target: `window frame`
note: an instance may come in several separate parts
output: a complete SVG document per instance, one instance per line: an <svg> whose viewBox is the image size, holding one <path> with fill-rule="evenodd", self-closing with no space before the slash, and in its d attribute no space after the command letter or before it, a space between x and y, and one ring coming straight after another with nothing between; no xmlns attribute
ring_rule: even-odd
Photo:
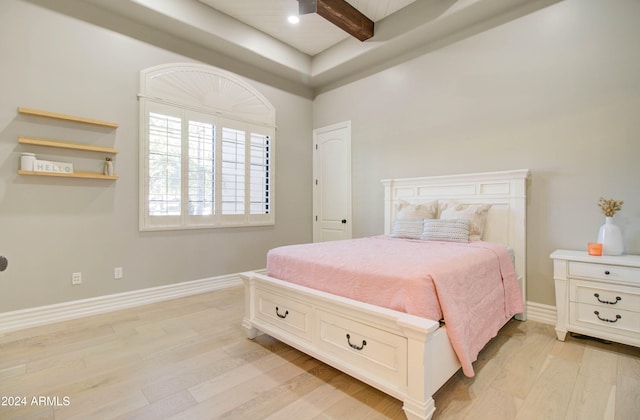
<svg viewBox="0 0 640 420"><path fill-rule="evenodd" d="M178 102L155 97L148 97L141 94L140 99L140 186L139 231L178 230L275 225L275 127L267 122L250 121L239 114L235 119L232 112L222 111L209 107L198 106L193 103ZM150 162L150 112L180 118L181 124L181 207L180 215L150 215L150 176L149 172ZM188 128L191 121L201 122L214 125L214 170L213 215L189 215L189 133ZM222 212L222 184L223 176L222 153L222 128L238 130L244 133L244 154L242 163L244 172L242 198L244 207L242 214L228 214ZM263 208L267 213L252 213L252 186L251 171L256 168L251 159L252 145L251 140L254 135L268 138L268 147L264 154L268 160L265 171L262 172L265 183Z"/></svg>

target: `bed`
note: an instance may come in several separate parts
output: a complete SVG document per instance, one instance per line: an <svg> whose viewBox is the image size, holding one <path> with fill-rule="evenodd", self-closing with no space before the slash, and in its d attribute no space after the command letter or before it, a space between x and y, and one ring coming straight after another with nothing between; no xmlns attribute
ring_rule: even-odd
<svg viewBox="0 0 640 420"><path fill-rule="evenodd" d="M302 279L297 283L254 272L242 273L245 289L245 315L243 322L249 338L255 338L259 332L268 334L378 389L403 401L403 409L408 419L430 419L435 411L433 395L455 372L470 362L456 354L455 340L449 339L455 325L434 319L362 301L309 287ZM385 236L365 239L369 241L390 241L400 203L424 203L434 200L453 200L467 204L490 204L482 234L482 242L475 246L487 253L483 244L503 244L510 249L516 273L517 290L521 302L526 302L525 252L526 234L526 189L529 170L514 170L497 172L383 180L384 192ZM524 308L515 318L526 320ZM419 246L410 240L410 247Z"/></svg>

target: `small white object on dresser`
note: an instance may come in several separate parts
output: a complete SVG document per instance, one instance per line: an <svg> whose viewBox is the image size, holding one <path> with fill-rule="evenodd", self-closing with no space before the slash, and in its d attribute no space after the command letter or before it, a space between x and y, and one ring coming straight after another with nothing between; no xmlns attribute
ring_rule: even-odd
<svg viewBox="0 0 640 420"><path fill-rule="evenodd" d="M640 347L640 255L602 256L590 256L586 251L556 250L550 256L553 260L557 315L556 332L558 340L564 341L568 331L634 346Z"/></svg>

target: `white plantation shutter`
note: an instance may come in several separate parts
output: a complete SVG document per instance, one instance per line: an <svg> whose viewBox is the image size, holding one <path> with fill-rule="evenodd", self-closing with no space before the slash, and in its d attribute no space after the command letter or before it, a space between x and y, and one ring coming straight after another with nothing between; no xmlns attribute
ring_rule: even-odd
<svg viewBox="0 0 640 420"><path fill-rule="evenodd" d="M222 127L222 166L221 170L222 184L222 214L231 214L233 215L244 214L245 206L245 167L246 153L245 149L246 137L246 133L240 130Z"/></svg>
<svg viewBox="0 0 640 420"><path fill-rule="evenodd" d="M144 189L146 194L145 211L141 218L144 229L172 229L273 224L272 165L272 138L263 127L236 122L147 100L144 119L147 123L145 133L144 163L146 168Z"/></svg>
<svg viewBox="0 0 640 420"><path fill-rule="evenodd" d="M179 215L181 203L181 119L174 117L150 112L148 121L149 125L149 170L148 174L149 182L149 214L154 216L169 215Z"/></svg>
<svg viewBox="0 0 640 420"><path fill-rule="evenodd" d="M198 216L206 216L214 214L214 202L215 190L214 186L215 150L215 126L210 123L206 123L195 121L189 121L189 128L188 151L189 160L188 173L188 214Z"/></svg>
<svg viewBox="0 0 640 420"><path fill-rule="evenodd" d="M250 156L250 214L270 214L270 136L256 133L251 133Z"/></svg>

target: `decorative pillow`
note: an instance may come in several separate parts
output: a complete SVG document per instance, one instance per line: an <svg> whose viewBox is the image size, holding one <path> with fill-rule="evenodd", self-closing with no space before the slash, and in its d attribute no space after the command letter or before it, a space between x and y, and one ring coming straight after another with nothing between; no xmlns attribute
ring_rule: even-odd
<svg viewBox="0 0 640 420"><path fill-rule="evenodd" d="M470 223L469 241L474 241L481 240L488 212L491 207L491 204L465 204L453 201L441 201L439 205L440 219L468 219Z"/></svg>
<svg viewBox="0 0 640 420"><path fill-rule="evenodd" d="M469 242L470 220L466 219L425 219L423 222L423 231L420 239L425 240L440 241L463 242Z"/></svg>
<svg viewBox="0 0 640 420"><path fill-rule="evenodd" d="M397 210L395 220L411 220L415 221L417 220L421 221L425 219L435 219L438 211L438 201L435 200L430 202L418 204L413 204L401 200L397 206Z"/></svg>
<svg viewBox="0 0 640 420"><path fill-rule="evenodd" d="M390 235L392 237L415 239L420 239L423 232L423 220L394 220L392 231Z"/></svg>

